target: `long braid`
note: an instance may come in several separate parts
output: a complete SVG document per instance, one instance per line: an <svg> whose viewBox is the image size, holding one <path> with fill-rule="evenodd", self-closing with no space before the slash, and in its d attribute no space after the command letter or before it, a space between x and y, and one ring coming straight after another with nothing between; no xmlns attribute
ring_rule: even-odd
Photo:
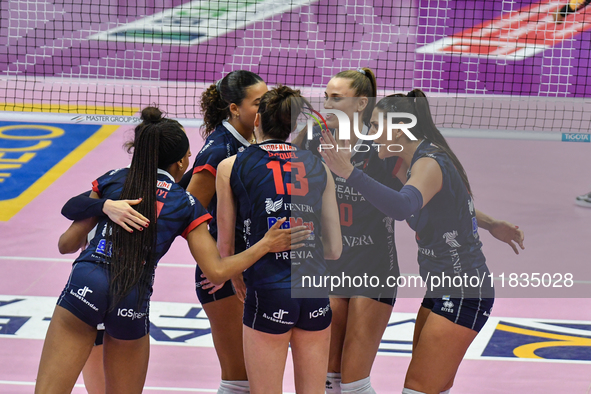
<svg viewBox="0 0 591 394"><path fill-rule="evenodd" d="M144 199L134 208L148 219L153 224L141 231L128 232L109 220L110 235L113 253L110 266L110 293L112 297L111 309L115 307L121 299L128 295L133 288L139 284L140 292L138 302L139 304L143 298L146 287L151 283L151 277L155 261L153 254L153 249L156 243L157 230L156 225L156 203L158 158L160 139L159 127L154 124L147 124L134 142L135 149L129 172L124 184L120 199L133 199L140 196Z"/></svg>

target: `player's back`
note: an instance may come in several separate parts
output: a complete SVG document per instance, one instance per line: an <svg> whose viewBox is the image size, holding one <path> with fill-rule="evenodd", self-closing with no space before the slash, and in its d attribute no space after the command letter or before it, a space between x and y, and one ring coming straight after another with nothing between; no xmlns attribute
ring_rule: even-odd
<svg viewBox="0 0 591 394"><path fill-rule="evenodd" d="M167 252L175 238L181 234L184 238L192 230L200 224L210 219L211 215L205 210L195 198L175 183L174 179L168 172L158 169L156 198L157 216L157 237L154 255L156 262ZM102 218L98 224L96 233L89 246L82 252L76 261L89 261L99 263L108 263L111 255L110 245L108 245L107 236L109 222L107 218ZM98 193L101 198L118 199L122 191L124 183L129 172L129 167L117 170L110 171L93 182L93 190Z"/></svg>
<svg viewBox="0 0 591 394"><path fill-rule="evenodd" d="M238 204L238 216L243 220L245 241L248 247L261 239L271 226L284 216L289 219L283 224L284 228L305 225L313 232L302 248L296 250L267 254L244 273L245 283L250 287L263 289L288 288L292 285L292 280L297 287L301 275L323 275L327 273L322 244L320 237L322 232L321 224L322 196L326 187L326 170L321 161L309 152L299 150L293 145L277 140L271 140L257 145L253 145L237 155L232 171L230 183Z"/></svg>

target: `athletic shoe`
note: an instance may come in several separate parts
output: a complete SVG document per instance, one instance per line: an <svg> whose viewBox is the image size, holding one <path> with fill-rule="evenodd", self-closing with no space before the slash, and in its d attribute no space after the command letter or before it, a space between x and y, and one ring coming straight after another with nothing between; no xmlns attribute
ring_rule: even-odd
<svg viewBox="0 0 591 394"><path fill-rule="evenodd" d="M588 193L583 195L581 195L576 197L575 203L580 206L584 207L591 208L591 192Z"/></svg>

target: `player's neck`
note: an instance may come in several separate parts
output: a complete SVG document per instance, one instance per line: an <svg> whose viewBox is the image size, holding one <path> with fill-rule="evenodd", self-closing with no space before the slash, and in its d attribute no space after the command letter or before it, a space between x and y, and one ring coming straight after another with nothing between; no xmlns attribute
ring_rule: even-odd
<svg viewBox="0 0 591 394"><path fill-rule="evenodd" d="M422 140L414 141L409 141L401 144L403 147L403 149L398 156L402 158L405 165L409 168L410 168L411 163L415 153L418 148L418 147L423 140L421 139Z"/></svg>
<svg viewBox="0 0 591 394"><path fill-rule="evenodd" d="M248 141L250 142L254 140L254 134L252 129L249 129L244 126L239 120L232 118L228 120L228 123L234 127L238 133Z"/></svg>

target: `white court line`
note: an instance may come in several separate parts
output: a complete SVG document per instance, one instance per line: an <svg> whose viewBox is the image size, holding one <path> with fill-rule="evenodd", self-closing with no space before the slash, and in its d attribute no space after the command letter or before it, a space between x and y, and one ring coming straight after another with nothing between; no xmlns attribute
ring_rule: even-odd
<svg viewBox="0 0 591 394"><path fill-rule="evenodd" d="M183 392L192 392L211 393L215 393L219 390L215 389L193 388L167 387L157 387L145 386L142 390L156 390L160 391ZM16 381L6 381L0 380L0 385L13 385L30 386L34 386L36 382ZM76 384L75 387L83 388L86 387L82 384ZM296 394L294 393L283 393L286 394Z"/></svg>
<svg viewBox="0 0 591 394"><path fill-rule="evenodd" d="M9 260L32 261L66 262L71 263L75 260L74 259L56 258L32 257L9 256L0 256L0 260ZM159 263L157 267L186 268L195 268L195 264L186 264L164 263ZM573 283L582 284L591 284L591 281L582 281L574 280ZM400 273L400 276L415 276L418 274L412 273ZM501 282L501 278L495 275L494 280L496 282Z"/></svg>
<svg viewBox="0 0 591 394"><path fill-rule="evenodd" d="M72 258L68 259L64 258L55 258L33 257L9 256L0 256L0 260L9 260L32 261L37 261L60 262L66 262L71 263L76 259ZM157 267L172 267L191 268L195 268L195 264L185 264L163 263L159 263Z"/></svg>

